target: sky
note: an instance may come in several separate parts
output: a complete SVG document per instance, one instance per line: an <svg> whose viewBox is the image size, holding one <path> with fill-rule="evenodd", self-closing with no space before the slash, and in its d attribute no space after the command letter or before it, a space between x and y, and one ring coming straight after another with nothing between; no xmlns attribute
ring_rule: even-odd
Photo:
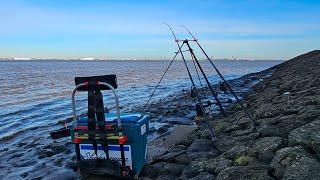
<svg viewBox="0 0 320 180"><path fill-rule="evenodd" d="M177 48L169 29L160 22L164 21L170 24L180 39L190 38L180 25L185 25L192 31L209 55L217 59L233 57L251 59L268 59L285 60L306 52L320 48L320 1L302 0L297 1L275 0L250 0L246 1L222 0L183 0L177 1L171 0L153 1L147 0L143 1L117 0L28 0L0 0L0 57L64 58L81 58L88 57L114 59L172 58ZM199 52L195 45L195 52Z"/></svg>

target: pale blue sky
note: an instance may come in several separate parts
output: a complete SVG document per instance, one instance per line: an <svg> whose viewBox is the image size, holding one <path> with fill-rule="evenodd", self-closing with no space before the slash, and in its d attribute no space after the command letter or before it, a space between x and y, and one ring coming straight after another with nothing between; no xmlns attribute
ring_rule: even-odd
<svg viewBox="0 0 320 180"><path fill-rule="evenodd" d="M160 21L165 21L172 25L180 38L185 38L184 31L179 25L184 24L198 37L209 54L215 58L231 57L261 59L286 59L314 49L320 49L320 1L298 1L272 0L268 1L260 0L243 1L223 0L209 1L211 0L197 1L186 0L176 1L137 1L69 0L0 0L0 57L26 57L49 58L76 58L87 57L120 59L121 58L171 57L176 48L169 31Z"/></svg>

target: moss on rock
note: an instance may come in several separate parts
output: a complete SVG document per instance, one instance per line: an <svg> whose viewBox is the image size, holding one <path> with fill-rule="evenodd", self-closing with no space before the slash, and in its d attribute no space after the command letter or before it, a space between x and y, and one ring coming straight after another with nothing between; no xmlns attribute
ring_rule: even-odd
<svg viewBox="0 0 320 180"><path fill-rule="evenodd" d="M242 166L248 165L253 159L251 156L243 155L241 156L239 156L235 158L234 163L235 165Z"/></svg>
<svg viewBox="0 0 320 180"><path fill-rule="evenodd" d="M215 127L215 132L217 133L221 133L226 129L232 125L230 122L220 121L222 122L216 123L214 129Z"/></svg>

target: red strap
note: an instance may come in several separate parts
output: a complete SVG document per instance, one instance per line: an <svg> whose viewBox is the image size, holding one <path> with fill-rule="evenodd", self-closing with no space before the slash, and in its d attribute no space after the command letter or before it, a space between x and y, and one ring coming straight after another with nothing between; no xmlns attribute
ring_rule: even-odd
<svg viewBox="0 0 320 180"><path fill-rule="evenodd" d="M73 129L75 130L88 130L88 126L78 126ZM110 125L105 125L105 128L109 130L112 130L113 129L113 125L112 125L108 124ZM95 128L98 130L98 127Z"/></svg>
<svg viewBox="0 0 320 180"><path fill-rule="evenodd" d="M74 138L73 142L77 144L78 144L82 141L80 139L76 138Z"/></svg>
<svg viewBox="0 0 320 180"><path fill-rule="evenodd" d="M121 145L125 144L125 143L128 139L128 137L127 136L123 136L119 137L119 144L123 144Z"/></svg>

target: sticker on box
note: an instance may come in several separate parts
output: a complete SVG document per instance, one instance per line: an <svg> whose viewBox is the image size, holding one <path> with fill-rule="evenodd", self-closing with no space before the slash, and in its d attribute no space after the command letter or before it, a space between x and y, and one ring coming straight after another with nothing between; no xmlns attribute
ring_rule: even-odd
<svg viewBox="0 0 320 180"><path fill-rule="evenodd" d="M80 144L80 158L85 160L90 159L96 159L98 155L99 160L100 159L106 159L106 155L103 148L99 143L97 146L97 156L95 153L94 148L92 144ZM114 160L119 162L121 165L121 154L120 145L108 145L109 155L110 160ZM130 166L132 168L131 148L131 146L129 145L124 145L124 150L125 160L126 166Z"/></svg>

